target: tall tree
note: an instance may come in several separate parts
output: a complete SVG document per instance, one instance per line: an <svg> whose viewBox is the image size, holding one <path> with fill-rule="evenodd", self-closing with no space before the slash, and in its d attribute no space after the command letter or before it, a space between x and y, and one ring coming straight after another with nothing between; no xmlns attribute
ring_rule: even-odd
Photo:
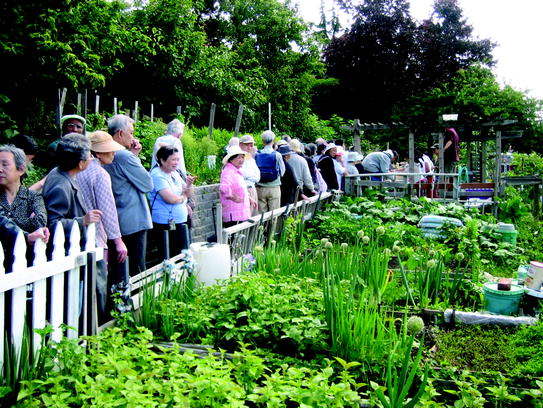
<svg viewBox="0 0 543 408"><path fill-rule="evenodd" d="M274 122L282 132L303 132L304 122L309 113L312 90L316 83L317 77L323 74L324 67L319 58L318 49L307 35L308 26L296 15L296 10L290 6L290 2L283 3L276 0L220 0L213 3L213 7L205 18L206 31L212 44L225 43L236 56L240 75L257 70L261 76L258 82L248 81L252 88L259 91L264 103L249 106L254 113L255 127L267 125L267 102L271 102L274 115Z"/></svg>
<svg viewBox="0 0 543 408"><path fill-rule="evenodd" d="M426 89L447 81L454 77L460 69L464 69L475 63L479 63L489 66L493 66L492 50L495 45L489 39L477 40L473 38L473 29L467 22L463 15L462 9L458 6L458 0L434 0L434 11L431 17L423 21L416 31L417 52L414 59L417 63L418 79L419 88Z"/></svg>
<svg viewBox="0 0 543 408"><path fill-rule="evenodd" d="M384 120L390 116L392 107L395 101L401 99L411 88L413 75L411 59L415 49L415 24L410 17L408 0L367 0L354 8L356 13L354 23L344 35L334 38L324 52L328 75L339 80L338 87L326 98L330 101L324 108L329 113L336 112L343 116L356 117L365 120ZM327 103L322 98L319 103Z"/></svg>
<svg viewBox="0 0 543 408"><path fill-rule="evenodd" d="M452 79L460 69L466 68L474 63L491 64L493 44L487 40L473 40L472 29L466 22L456 0L435 0L433 17L417 26L410 15L408 0L364 0L360 6L352 6L349 1L337 1L345 8L355 11L355 21L349 30L342 36L333 40L324 52L328 75L339 79L339 86L330 92L332 104L323 104L322 115L337 112L346 117L356 117L366 120L389 121L395 105L415 94ZM321 98L318 102L327 102ZM339 107L339 112L334 108Z"/></svg>

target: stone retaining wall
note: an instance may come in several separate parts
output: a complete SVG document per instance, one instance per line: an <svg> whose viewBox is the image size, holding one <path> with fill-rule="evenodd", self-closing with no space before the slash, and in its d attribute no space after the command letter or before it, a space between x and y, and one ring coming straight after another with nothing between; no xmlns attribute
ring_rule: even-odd
<svg viewBox="0 0 543 408"><path fill-rule="evenodd" d="M195 187L194 202L195 203L193 216L192 233L192 242L199 242L206 241L207 239L215 234L215 220L213 216L213 209L215 204L219 202L219 184L214 184L210 185L207 185Z"/></svg>

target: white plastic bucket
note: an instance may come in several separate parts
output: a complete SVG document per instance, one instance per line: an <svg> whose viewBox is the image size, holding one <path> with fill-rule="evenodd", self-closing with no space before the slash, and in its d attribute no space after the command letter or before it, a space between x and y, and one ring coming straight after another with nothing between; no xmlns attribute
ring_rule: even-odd
<svg viewBox="0 0 543 408"><path fill-rule="evenodd" d="M199 282L207 286L216 284L221 280L230 278L230 268L231 266L229 245L225 244L210 243L204 242L190 244L190 250L192 251L194 262L194 275Z"/></svg>
<svg viewBox="0 0 543 408"><path fill-rule="evenodd" d="M525 282L526 287L534 290L539 291L543 283L543 263L541 262L532 261L530 263L527 275Z"/></svg>

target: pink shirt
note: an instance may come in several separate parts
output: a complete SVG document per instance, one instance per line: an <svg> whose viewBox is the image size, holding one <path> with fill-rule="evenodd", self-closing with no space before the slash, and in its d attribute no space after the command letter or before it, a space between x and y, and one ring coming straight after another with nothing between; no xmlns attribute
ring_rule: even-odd
<svg viewBox="0 0 543 408"><path fill-rule="evenodd" d="M244 177L240 170L235 167L232 163L227 163L223 168L221 173L219 190L220 194L220 201L222 206L223 222L238 221L244 221L250 218L251 214L249 196ZM237 203L226 197L230 197L234 194L241 198L241 202Z"/></svg>

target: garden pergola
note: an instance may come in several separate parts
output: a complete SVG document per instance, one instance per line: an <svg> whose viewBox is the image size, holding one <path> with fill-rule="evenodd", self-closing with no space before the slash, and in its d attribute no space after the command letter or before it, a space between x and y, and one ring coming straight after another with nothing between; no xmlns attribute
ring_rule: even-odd
<svg viewBox="0 0 543 408"><path fill-rule="evenodd" d="M495 197L503 194L501 163L503 141L509 139L522 136L522 131L506 130L506 128L516 123L516 120L497 120L477 123L457 121L446 121L441 119L438 123L432 126L425 125L419 126L393 122L388 124L380 123L362 123L357 118L351 126L344 128L352 131L354 135L354 149L360 152L360 135L366 131L391 130L400 130L408 133L408 152L409 156L408 174L415 173L415 133L437 134L440 153L438 167L444 169L443 155L444 139L444 128L453 126L461 136L461 141L467 143L468 160L467 165L468 172L472 179L459 188L493 188ZM485 165L487 158L486 142L494 139L496 141L495 160L493 175L493 183L485 183L487 176ZM477 158L472 154L475 143L480 144L479 154ZM410 175L408 183L413 184L414 175Z"/></svg>

